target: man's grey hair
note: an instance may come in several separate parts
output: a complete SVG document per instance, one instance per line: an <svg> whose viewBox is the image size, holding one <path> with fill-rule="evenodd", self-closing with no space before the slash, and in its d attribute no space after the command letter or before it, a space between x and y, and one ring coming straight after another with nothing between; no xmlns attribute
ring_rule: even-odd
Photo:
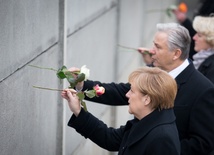
<svg viewBox="0 0 214 155"><path fill-rule="evenodd" d="M176 49L180 49L182 52L180 59L184 60L189 57L189 52L191 40L191 38L189 34L189 31L184 27L179 24L175 23L160 23L158 24L157 25L157 29L159 32L163 32L167 34L168 36L168 47L170 51L172 51Z"/></svg>

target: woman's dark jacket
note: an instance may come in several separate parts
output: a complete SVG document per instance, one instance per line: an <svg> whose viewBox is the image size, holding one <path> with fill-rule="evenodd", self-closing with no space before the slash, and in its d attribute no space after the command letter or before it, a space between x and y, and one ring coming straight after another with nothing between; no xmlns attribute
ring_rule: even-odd
<svg viewBox="0 0 214 155"><path fill-rule="evenodd" d="M77 118L74 114L68 123L68 125L76 129L77 133L78 132L86 138L88 138L101 147L110 151L119 151L118 154L121 155L180 155L180 143L177 128L175 122L175 117L173 109L163 110L156 110L151 113L140 120L136 119L136 118L127 122L125 126L121 126L120 128L116 129L109 127L97 118L82 109L80 113Z"/></svg>
<svg viewBox="0 0 214 155"><path fill-rule="evenodd" d="M206 59L205 60L199 67L198 70L205 76L213 83L214 83L214 55L212 55Z"/></svg>

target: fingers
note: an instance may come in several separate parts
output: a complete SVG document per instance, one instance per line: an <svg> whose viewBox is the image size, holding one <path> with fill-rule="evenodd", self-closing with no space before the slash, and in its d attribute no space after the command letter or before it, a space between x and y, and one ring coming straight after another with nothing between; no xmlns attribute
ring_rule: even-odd
<svg viewBox="0 0 214 155"><path fill-rule="evenodd" d="M73 89L65 89L61 92L61 96L65 99L69 101L70 100L75 97L77 97L76 93L77 95L77 92Z"/></svg>
<svg viewBox="0 0 214 155"><path fill-rule="evenodd" d="M145 51L150 51L150 49L142 47L140 47L139 49L138 47L138 52L142 53L141 54L145 53Z"/></svg>
<svg viewBox="0 0 214 155"><path fill-rule="evenodd" d="M76 94L78 92L76 90L72 89L67 89L68 92L69 90L72 94Z"/></svg>
<svg viewBox="0 0 214 155"><path fill-rule="evenodd" d="M61 96L67 100L68 101L68 105L70 109L74 114L76 116L78 116L81 110L80 100L79 99L77 95L77 92L73 89L66 89L61 92Z"/></svg>
<svg viewBox="0 0 214 155"><path fill-rule="evenodd" d="M66 91L67 93L67 95L70 101L72 101L78 99L77 96L77 94L75 90L70 89Z"/></svg>
<svg viewBox="0 0 214 155"><path fill-rule="evenodd" d="M67 91L63 90L61 93L61 95L64 99L68 100L69 99L67 95Z"/></svg>
<svg viewBox="0 0 214 155"><path fill-rule="evenodd" d="M73 95L70 90L67 90L66 92L68 97L71 98L73 97Z"/></svg>

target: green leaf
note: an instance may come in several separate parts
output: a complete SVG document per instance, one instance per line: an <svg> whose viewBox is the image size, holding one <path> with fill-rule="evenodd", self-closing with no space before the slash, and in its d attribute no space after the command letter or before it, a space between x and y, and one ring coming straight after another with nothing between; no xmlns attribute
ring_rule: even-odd
<svg viewBox="0 0 214 155"><path fill-rule="evenodd" d="M57 74L56 72L58 78L61 79L67 78L66 77L66 76L64 72L67 71L67 67L66 66L62 66L59 70L58 68Z"/></svg>
<svg viewBox="0 0 214 155"><path fill-rule="evenodd" d="M57 77L60 79L62 79L66 78L65 74L63 72L59 71L57 73Z"/></svg>
<svg viewBox="0 0 214 155"><path fill-rule="evenodd" d="M86 103L83 101L81 101L81 105L82 105L85 111L87 111Z"/></svg>
<svg viewBox="0 0 214 155"><path fill-rule="evenodd" d="M90 98L92 98L96 96L96 94L95 90L88 90L90 91L85 91L86 96Z"/></svg>
<svg viewBox="0 0 214 155"><path fill-rule="evenodd" d="M63 70L64 74L65 74L66 78L74 78L74 77L71 72L67 70Z"/></svg>
<svg viewBox="0 0 214 155"><path fill-rule="evenodd" d="M57 72L57 76L60 80L61 79L67 78L67 80L70 84L70 88L74 88L78 82L80 82L84 80L85 78L85 74L83 73L79 74L80 73L78 72L73 72L73 73L72 75L72 73L68 70L66 66L62 66ZM77 77L75 76L74 78L74 75L73 74L77 74L78 74Z"/></svg>
<svg viewBox="0 0 214 155"><path fill-rule="evenodd" d="M76 81L79 82L84 81L85 77L85 74L83 73L79 73L81 74L78 74Z"/></svg>
<svg viewBox="0 0 214 155"><path fill-rule="evenodd" d="M82 100L85 98L84 92L78 92L77 95L81 101Z"/></svg>
<svg viewBox="0 0 214 155"><path fill-rule="evenodd" d="M71 77L72 78L67 78L67 80L69 83L71 88L74 88L75 87L77 83L75 78Z"/></svg>
<svg viewBox="0 0 214 155"><path fill-rule="evenodd" d="M70 87L68 87L73 89L76 85L76 83L70 83Z"/></svg>
<svg viewBox="0 0 214 155"><path fill-rule="evenodd" d="M71 78L67 78L67 80L71 85L71 83L75 84L76 83L76 79L72 77Z"/></svg>
<svg viewBox="0 0 214 155"><path fill-rule="evenodd" d="M166 13L168 16L169 17L173 16L171 14L171 9L169 8L166 9Z"/></svg>

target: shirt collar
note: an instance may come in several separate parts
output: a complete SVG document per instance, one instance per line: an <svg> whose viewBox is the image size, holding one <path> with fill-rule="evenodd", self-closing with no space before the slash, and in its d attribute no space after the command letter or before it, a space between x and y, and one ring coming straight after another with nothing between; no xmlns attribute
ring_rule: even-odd
<svg viewBox="0 0 214 155"><path fill-rule="evenodd" d="M189 65L189 61L186 59L181 65L169 72L169 73L174 79Z"/></svg>

